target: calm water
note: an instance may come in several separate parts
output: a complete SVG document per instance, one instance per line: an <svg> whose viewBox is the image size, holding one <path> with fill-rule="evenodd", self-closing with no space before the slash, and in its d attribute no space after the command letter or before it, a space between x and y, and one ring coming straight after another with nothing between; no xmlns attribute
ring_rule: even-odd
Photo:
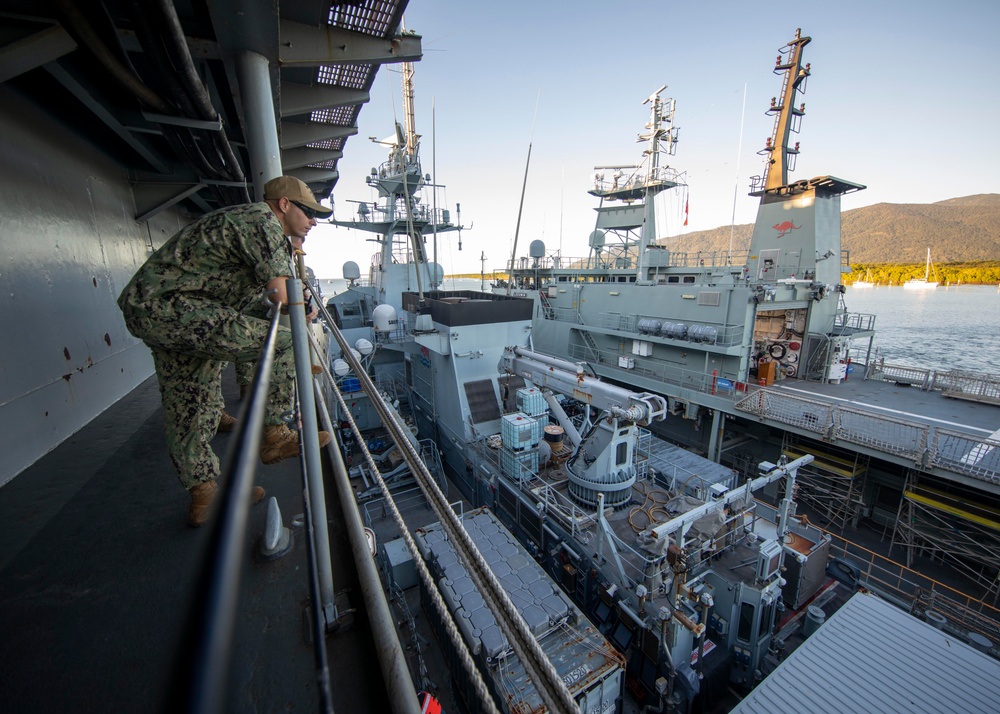
<svg viewBox="0 0 1000 714"><path fill-rule="evenodd" d="M458 279L446 278L443 282L442 289L447 290L480 290L482 282L478 279ZM320 285L323 295L328 298L346 289L347 282L343 279L320 279ZM488 293L490 289L489 277L486 278L485 285L485 289Z"/></svg>
<svg viewBox="0 0 1000 714"><path fill-rule="evenodd" d="M849 312L876 314L874 346L887 362L940 370L956 369L991 374L997 373L1000 360L1000 291L997 286L954 286L925 291L912 291L897 287L881 287L865 289L848 289L845 300ZM465 279L445 279L443 289L479 290L481 281ZM320 280L324 295L328 297L346 288L346 281L342 280Z"/></svg>
<svg viewBox="0 0 1000 714"><path fill-rule="evenodd" d="M962 285L923 291L913 291L897 287L882 287L863 289L848 289L845 300L849 312L876 314L876 335L874 345L889 362L942 370L955 369L996 374L1000 360L1000 291L997 286L966 286Z"/></svg>

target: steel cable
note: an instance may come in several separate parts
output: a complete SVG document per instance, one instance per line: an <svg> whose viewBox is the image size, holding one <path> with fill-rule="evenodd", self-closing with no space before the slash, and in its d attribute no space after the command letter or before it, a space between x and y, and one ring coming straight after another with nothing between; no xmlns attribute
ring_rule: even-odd
<svg viewBox="0 0 1000 714"><path fill-rule="evenodd" d="M487 714L500 714L464 640L460 634L437 586L414 541L376 464L346 403L329 370L328 366L325 362L322 366L326 378L332 386L334 394L343 414L346 418L365 457L372 475L380 489L389 511L411 554L419 576L442 623L454 647L462 666L470 676L474 688ZM314 335L310 333L309 338L317 354L323 354Z"/></svg>

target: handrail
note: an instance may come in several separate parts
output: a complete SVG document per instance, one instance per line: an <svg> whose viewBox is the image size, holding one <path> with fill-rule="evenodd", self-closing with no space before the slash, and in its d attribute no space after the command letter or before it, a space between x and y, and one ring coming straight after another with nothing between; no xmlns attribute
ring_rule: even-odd
<svg viewBox="0 0 1000 714"><path fill-rule="evenodd" d="M346 467L338 444L331 442L326 447L332 465L335 484L339 491L344 521L358 573L360 586L367 610L373 637L393 709L396 714L407 714L419 709L413 680L409 671L405 654L394 628L394 621L383 593L382 587L367 540L359 511L351 497L352 492ZM334 426L328 409L320 394L320 387L316 385L317 399L323 424L332 433Z"/></svg>
<svg viewBox="0 0 1000 714"><path fill-rule="evenodd" d="M635 375L730 401L734 410L746 412L817 434L820 439L845 441L899 458L906 457L923 470L935 468L1000 486L1000 472L992 455L1000 446L999 440L946 429L940 426L911 421L863 407L845 405L827 400L818 394L807 397L736 381L732 377L681 368L662 361L625 353L616 349L598 349L580 344L568 346L569 357L599 363L602 370L616 373L617 379L633 379ZM928 380L921 373L920 384Z"/></svg>
<svg viewBox="0 0 1000 714"><path fill-rule="evenodd" d="M819 526L809 520L809 524L831 537L831 558L835 555L856 562L864 584L870 588L907 605L911 614L929 599L935 603L935 609L959 630L980 632L996 642L1000 637L1000 609L987 603L984 597L978 598L939 581Z"/></svg>
<svg viewBox="0 0 1000 714"><path fill-rule="evenodd" d="M382 588L363 529L359 511L355 504L347 470L337 441L331 441L326 448L332 467L334 483L340 494L341 507L361 590L365 603L379 662L394 714L414 714L418 709L417 691L409 671L406 658L394 627L394 622L382 592ZM314 400L317 405L319 418L330 433L335 434L335 428L320 385L314 382ZM340 343L343 337L322 300L316 300L321 318L330 332ZM323 378L336 394L341 394L330 368L328 359L323 359L321 365ZM310 346L318 355L323 352L314 335L307 331L307 354ZM306 280L308 287L318 296L318 286Z"/></svg>
<svg viewBox="0 0 1000 714"><path fill-rule="evenodd" d="M263 421L273 366L280 310L275 310L246 401L243 406L227 453L217 500L218 511L211 523L209 541L189 608L172 678L173 685L164 711L181 711L207 714L221 711L224 700L243 564L249 502L259 453Z"/></svg>
<svg viewBox="0 0 1000 714"><path fill-rule="evenodd" d="M295 367L295 379L300 407L297 413L300 418L300 451L304 458L305 486L312 491L313 498L307 498L313 521L321 530L314 531L313 545L317 550L316 556L321 599L320 608L315 615L323 619L327 628L332 630L338 619L333 581L326 508L318 431L318 423L313 384L309 331L302 297L290 298L289 314ZM288 296L303 296L303 281L292 278L287 280ZM300 274L306 274L299 253Z"/></svg>
<svg viewBox="0 0 1000 714"><path fill-rule="evenodd" d="M279 302L274 309L268 334L261 351L246 402L241 409L220 480L218 511L212 522L209 539L174 667L173 686L164 710L210 714L223 709L243 565L248 516L247 508L259 457L262 430L272 373L282 306ZM308 460L309 435L300 435L307 449L301 454L307 537L308 570L314 630L313 639L320 712L333 714L332 697L325 637L328 620L327 610L334 608L331 595L325 603L321 590L332 590L332 583L327 583L330 564L328 536L316 534L316 526L325 527L325 503L321 473L310 479L308 466L319 469L315 408L313 403L312 427L317 458ZM305 363L309 380L309 342L294 338L297 330L304 330L304 302L300 300L288 306L298 373ZM289 294L301 294L301 281L289 280ZM296 397L297 414L311 405L301 403L301 386ZM322 516L317 519L316 501L323 505ZM320 558L326 558L326 568L321 567Z"/></svg>

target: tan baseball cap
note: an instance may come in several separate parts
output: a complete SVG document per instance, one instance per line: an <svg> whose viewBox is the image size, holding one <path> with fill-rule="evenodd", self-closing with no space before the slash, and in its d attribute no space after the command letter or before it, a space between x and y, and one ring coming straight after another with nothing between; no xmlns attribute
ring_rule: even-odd
<svg viewBox="0 0 1000 714"><path fill-rule="evenodd" d="M321 205L317 202L313 193L305 183L299 179L291 176L280 176L267 182L264 187L264 200L277 200L284 197L308 207L317 213L320 218L327 218L332 214L333 209Z"/></svg>

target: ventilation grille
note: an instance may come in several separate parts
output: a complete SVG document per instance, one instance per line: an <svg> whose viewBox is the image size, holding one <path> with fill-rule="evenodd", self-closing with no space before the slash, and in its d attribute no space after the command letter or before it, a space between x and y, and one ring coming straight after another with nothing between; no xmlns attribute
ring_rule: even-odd
<svg viewBox="0 0 1000 714"><path fill-rule="evenodd" d="M474 424L500 419L500 410L492 380L486 379L465 383L465 391L470 410L471 419Z"/></svg>
<svg viewBox="0 0 1000 714"><path fill-rule="evenodd" d="M318 70L318 83L325 84L353 89L368 89L374 76L373 67L371 63L354 63L356 64L321 65Z"/></svg>
<svg viewBox="0 0 1000 714"><path fill-rule="evenodd" d="M339 3L331 6L328 20L331 26L337 27L379 37L385 37L391 29L398 10L398 3L393 0L378 0L368 3Z"/></svg>

